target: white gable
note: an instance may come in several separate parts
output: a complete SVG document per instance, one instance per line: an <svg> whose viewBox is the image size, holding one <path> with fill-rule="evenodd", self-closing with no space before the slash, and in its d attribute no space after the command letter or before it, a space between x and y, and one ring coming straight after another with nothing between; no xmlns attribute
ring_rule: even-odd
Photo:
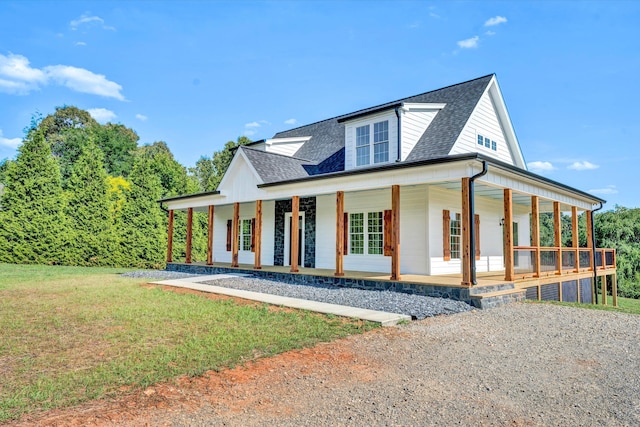
<svg viewBox="0 0 640 427"><path fill-rule="evenodd" d="M257 186L263 182L256 171L246 157L242 149L243 148L239 148L234 157L217 189L227 202L240 202L261 199L263 192Z"/></svg>
<svg viewBox="0 0 640 427"><path fill-rule="evenodd" d="M311 138L309 135L305 137L275 138L271 139L267 139L264 144L260 149L269 152L288 156L292 156L301 148L303 144Z"/></svg>
<svg viewBox="0 0 640 427"><path fill-rule="evenodd" d="M523 157L495 77L494 77L482 96L454 145L449 154L461 154L473 152L477 152L518 167L526 169ZM483 137L483 145L479 144L479 136Z"/></svg>
<svg viewBox="0 0 640 427"><path fill-rule="evenodd" d="M413 149L420 138L431 123L437 114L447 104L421 103L405 103L402 108L401 131L401 137L402 141L401 148L401 160L404 161Z"/></svg>

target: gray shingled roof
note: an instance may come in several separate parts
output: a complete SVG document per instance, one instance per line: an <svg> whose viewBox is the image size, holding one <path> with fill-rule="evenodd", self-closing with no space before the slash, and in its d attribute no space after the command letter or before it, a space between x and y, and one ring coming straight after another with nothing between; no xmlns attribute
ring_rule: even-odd
<svg viewBox="0 0 640 427"><path fill-rule="evenodd" d="M314 166L315 164L306 160L298 158L264 151L251 148L244 146L238 148L242 150L257 172L260 176L264 183L271 183L281 181L297 179L306 177L310 175L304 166Z"/></svg>
<svg viewBox="0 0 640 427"><path fill-rule="evenodd" d="M295 179L317 174L342 171L344 167L345 126L339 120L396 105L403 102L412 103L445 103L446 105L436 116L417 143L407 158L407 162L426 160L447 156L493 76L489 75L480 78L361 110L275 134L273 138L281 138L311 136L309 140L291 157L266 152L243 147L254 167L266 183Z"/></svg>

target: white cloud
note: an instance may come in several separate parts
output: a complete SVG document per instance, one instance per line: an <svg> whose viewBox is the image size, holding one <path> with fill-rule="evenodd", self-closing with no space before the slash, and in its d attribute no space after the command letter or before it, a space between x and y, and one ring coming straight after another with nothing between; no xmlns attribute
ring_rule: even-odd
<svg viewBox="0 0 640 427"><path fill-rule="evenodd" d="M257 122L253 121L255 122L247 123L246 122L245 127L248 128L256 128L261 126L261 124Z"/></svg>
<svg viewBox="0 0 640 427"><path fill-rule="evenodd" d="M92 94L107 97L115 98L122 101L125 99L121 92L122 86L114 82L107 80L105 76L100 74L96 74L86 69L63 65L46 66L44 70L51 80L78 92Z"/></svg>
<svg viewBox="0 0 640 427"><path fill-rule="evenodd" d="M105 25L104 20L98 16L90 16L87 12L77 19L70 22L70 26L72 30L76 30L82 25L91 25L98 24L102 28L106 30L111 30L115 31L115 27Z"/></svg>
<svg viewBox="0 0 640 427"><path fill-rule="evenodd" d="M494 31L491 31L489 30L485 32L485 35L490 36L492 36L496 34Z"/></svg>
<svg viewBox="0 0 640 427"><path fill-rule="evenodd" d="M579 162L581 161L577 161L566 167L569 169L581 171L584 170L591 170L599 168L599 165L596 165L591 163L587 161Z"/></svg>
<svg viewBox="0 0 640 427"><path fill-rule="evenodd" d="M46 84L47 77L43 71L35 68L32 68L28 59L21 55L10 54L7 56L0 54L0 91L11 94L24 95L33 90L38 89L40 84Z"/></svg>
<svg viewBox="0 0 640 427"><path fill-rule="evenodd" d="M591 189L587 191L590 193L595 194L601 194L606 195L615 194L619 193L615 185L609 185L604 188L595 189Z"/></svg>
<svg viewBox="0 0 640 427"><path fill-rule="evenodd" d="M288 125L294 125L298 122L297 121L295 118L291 118L284 121L284 123Z"/></svg>
<svg viewBox="0 0 640 427"><path fill-rule="evenodd" d="M507 22L507 18L502 16L496 16L489 19L485 22L484 26L488 27L491 26L495 26Z"/></svg>
<svg viewBox="0 0 640 427"><path fill-rule="evenodd" d="M477 48L478 46L479 36L475 36L468 39L462 40L457 42L457 43L459 47L464 49L473 48Z"/></svg>
<svg viewBox="0 0 640 427"><path fill-rule="evenodd" d="M13 149L17 149L18 147L22 142L21 138L7 138L3 136L3 132L0 128L0 146L7 147Z"/></svg>
<svg viewBox="0 0 640 427"><path fill-rule="evenodd" d="M145 121L149 118L148 117L142 114L137 114L136 113L135 118L141 121Z"/></svg>
<svg viewBox="0 0 640 427"><path fill-rule="evenodd" d="M11 94L24 95L49 84L58 84L79 92L125 100L124 96L121 94L122 86L106 79L104 75L96 74L86 69L63 65L46 66L42 69L32 68L28 59L21 55L10 54L6 56L0 54L0 91Z"/></svg>
<svg viewBox="0 0 640 427"><path fill-rule="evenodd" d="M250 130L251 129L247 129L244 131L244 135L247 136L251 136L256 134L256 131Z"/></svg>
<svg viewBox="0 0 640 427"><path fill-rule="evenodd" d="M116 114L114 112L104 108L96 108L92 109L88 109L89 114L97 121L102 124L109 122L116 118Z"/></svg>
<svg viewBox="0 0 640 427"><path fill-rule="evenodd" d="M551 171L555 169L551 162L545 161L532 161L534 162L529 162L527 165L529 170L533 172L541 173L542 172L547 172Z"/></svg>
<svg viewBox="0 0 640 427"><path fill-rule="evenodd" d="M84 46L88 45L84 42L80 41L78 42L76 42L75 45L78 46Z"/></svg>
<svg viewBox="0 0 640 427"><path fill-rule="evenodd" d="M441 16L433 12L429 12L429 16L436 19L441 19Z"/></svg>

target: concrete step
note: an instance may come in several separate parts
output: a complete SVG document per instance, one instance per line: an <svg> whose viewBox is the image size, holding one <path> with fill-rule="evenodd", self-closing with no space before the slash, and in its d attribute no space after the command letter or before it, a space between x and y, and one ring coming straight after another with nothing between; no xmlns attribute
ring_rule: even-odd
<svg viewBox="0 0 640 427"><path fill-rule="evenodd" d="M477 295L471 296L471 302L474 307L481 309L493 308L515 302L525 301L526 290L518 289L506 289L498 291L490 292Z"/></svg>
<svg viewBox="0 0 640 427"><path fill-rule="evenodd" d="M469 291L470 295L473 296L496 292L506 290L511 290L515 289L514 283L499 283L501 284L485 285L477 285L470 288Z"/></svg>

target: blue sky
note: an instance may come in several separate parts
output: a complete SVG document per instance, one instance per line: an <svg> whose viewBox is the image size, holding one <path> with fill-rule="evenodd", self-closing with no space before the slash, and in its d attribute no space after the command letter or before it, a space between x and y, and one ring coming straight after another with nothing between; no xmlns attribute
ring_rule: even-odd
<svg viewBox="0 0 640 427"><path fill-rule="evenodd" d="M640 1L394 2L375 1L249 2L106 2L38 2L0 0L0 159L12 157L34 112L47 115L60 105L74 105L90 111L100 121L121 123L136 130L142 144L165 140L178 160L188 167L242 134L254 139L269 138L276 132L496 72L517 135L530 170L609 200L606 206L640 207L640 84Z"/></svg>

